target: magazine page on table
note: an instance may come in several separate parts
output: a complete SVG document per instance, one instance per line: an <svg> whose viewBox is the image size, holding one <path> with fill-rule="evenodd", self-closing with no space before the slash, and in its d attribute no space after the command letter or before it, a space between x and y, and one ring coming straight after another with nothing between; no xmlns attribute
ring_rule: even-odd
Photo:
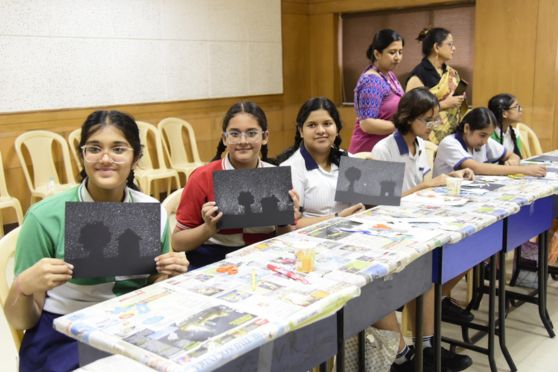
<svg viewBox="0 0 558 372"><path fill-rule="evenodd" d="M333 313L349 300L361 293L356 286L323 278L314 278L303 283L262 268L260 262L242 259L223 261L108 301L60 318L55 321L56 329L104 351L123 354L151 366L164 365L164 369L172 370L186 366L194 370L214 369L241 355L302 325Z"/></svg>

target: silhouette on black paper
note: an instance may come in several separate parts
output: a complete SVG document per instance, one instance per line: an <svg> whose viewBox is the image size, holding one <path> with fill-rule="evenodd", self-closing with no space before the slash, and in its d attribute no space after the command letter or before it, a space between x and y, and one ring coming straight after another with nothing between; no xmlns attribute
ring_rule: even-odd
<svg viewBox="0 0 558 372"><path fill-rule="evenodd" d="M239 195L237 200L238 200L239 205L243 206L245 215L249 215L252 214L251 205L255 202L254 197L250 192L246 191L242 191Z"/></svg>
<svg viewBox="0 0 558 372"><path fill-rule="evenodd" d="M395 196L395 189L396 183L393 181L382 181L381 183L380 181L381 188L380 195L383 197L390 198Z"/></svg>
<svg viewBox="0 0 558 372"><path fill-rule="evenodd" d="M349 182L349 187L347 191L350 192L354 192L354 186L355 182L359 180L361 177L361 171L357 168L353 167L349 167L345 172L345 176Z"/></svg>
<svg viewBox="0 0 558 372"><path fill-rule="evenodd" d="M242 169L218 171L213 174L214 181L215 201L223 215L218 226L222 229L282 225L292 224L294 220L293 204L288 192L292 187L290 167L265 167L253 169Z"/></svg>
<svg viewBox="0 0 558 372"><path fill-rule="evenodd" d="M340 163L339 174L335 198L336 201L354 204L359 202L369 206L374 205L399 205L404 173L404 163L390 162L346 157L342 157Z"/></svg>

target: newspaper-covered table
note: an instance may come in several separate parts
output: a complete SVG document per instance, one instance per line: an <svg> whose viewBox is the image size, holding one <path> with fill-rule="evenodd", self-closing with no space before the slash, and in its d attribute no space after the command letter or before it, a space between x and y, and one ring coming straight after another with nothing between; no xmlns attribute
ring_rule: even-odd
<svg viewBox="0 0 558 372"><path fill-rule="evenodd" d="M54 325L57 330L91 346L110 353L122 354L161 371L205 371L214 369L289 332L334 313L348 301L360 294L360 288L374 280L378 280L400 271L419 257L444 244L456 242L518 211L521 206L556 192L558 183L545 180L479 177L457 197L448 196L445 187L424 190L404 198L400 207L377 207L348 218L336 218L281 236L255 244L230 254L225 260L56 319ZM270 270L269 263L288 272L294 272L296 250L310 247L316 251L316 269L309 274L298 273L294 279Z"/></svg>
<svg viewBox="0 0 558 372"><path fill-rule="evenodd" d="M205 371L214 369L292 330L333 313L343 306L347 301L359 295L359 288L346 282L317 277L309 278L307 283L290 279L267 269L251 257L239 256L193 271L56 319L54 325L57 330L91 346L113 354L122 354L158 370L167 371Z"/></svg>

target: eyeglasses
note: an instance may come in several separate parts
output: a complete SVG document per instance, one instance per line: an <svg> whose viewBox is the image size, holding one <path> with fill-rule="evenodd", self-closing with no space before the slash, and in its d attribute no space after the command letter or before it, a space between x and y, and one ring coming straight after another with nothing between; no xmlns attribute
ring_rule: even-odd
<svg viewBox="0 0 558 372"><path fill-rule="evenodd" d="M129 152L134 150L132 148L125 146L117 146L106 149L96 145L85 145L81 147L83 155L84 160L89 163L94 163L98 162L103 158L104 154L107 154L111 162L117 164L123 164L130 160L128 154Z"/></svg>
<svg viewBox="0 0 558 372"><path fill-rule="evenodd" d="M511 110L516 109L518 113L519 112L522 112L522 108L521 105L517 104L513 106L510 106L508 110Z"/></svg>
<svg viewBox="0 0 558 372"><path fill-rule="evenodd" d="M436 127L442 124L442 120L438 118L437 119L427 120L423 118L418 118L418 120L422 121L425 125L427 129L431 129Z"/></svg>
<svg viewBox="0 0 558 372"><path fill-rule="evenodd" d="M254 129L253 130L249 130L245 132L238 131L236 130L232 130L224 132L224 135L228 143L233 144L240 143L244 137L246 142L253 143L257 142L261 138L267 134L267 131L263 131Z"/></svg>

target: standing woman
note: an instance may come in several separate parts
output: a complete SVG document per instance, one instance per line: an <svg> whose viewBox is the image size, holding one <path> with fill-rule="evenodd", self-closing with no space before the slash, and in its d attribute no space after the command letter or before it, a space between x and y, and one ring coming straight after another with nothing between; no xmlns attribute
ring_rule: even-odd
<svg viewBox="0 0 558 372"><path fill-rule="evenodd" d="M140 192L134 184L134 168L142 153L138 128L133 118L119 111L97 111L88 116L81 129L81 139L79 144L83 169L81 175L83 180L80 185L34 204L28 211L20 232L17 243L15 261L15 277L4 306L7 319L16 329L26 329L20 350L20 371L69 371L79 367L78 342L54 330L52 321L59 317L145 286L155 281L186 272L188 264L184 254L169 252L168 228L166 211L161 207L161 255L155 258L158 274L129 277L105 277L81 279L72 279L73 267L64 261L65 202L95 202L152 203L158 200Z"/></svg>
<svg viewBox="0 0 558 372"><path fill-rule="evenodd" d="M375 144L395 130L394 123L390 120L396 111L400 99L404 93L403 89L393 71L397 65L401 62L404 43L403 38L396 31L389 29L383 29L376 33L367 51L367 56L371 63L360 76L354 91L354 104L356 116L356 121L349 148L350 153L356 153L366 151L371 151Z"/></svg>
<svg viewBox="0 0 558 372"><path fill-rule="evenodd" d="M510 94L498 94L490 99L488 103L488 108L495 116L497 124L491 136L492 138L504 146L509 153L513 153L522 158L522 143L519 135L513 126L521 119L522 113L522 109L516 98Z"/></svg>
<svg viewBox="0 0 558 372"><path fill-rule="evenodd" d="M446 63L451 60L456 49L453 41L453 37L449 31L443 28L424 28L418 36L417 40L422 42L422 52L424 56L422 60L412 71L406 85L406 92L418 87L426 86L435 95L440 103L440 117L443 123L433 130L430 136L431 141L437 144L447 135L454 132L459 122L462 115L466 110L465 94L458 96L454 96L454 92L459 84L460 78L458 72Z"/></svg>

